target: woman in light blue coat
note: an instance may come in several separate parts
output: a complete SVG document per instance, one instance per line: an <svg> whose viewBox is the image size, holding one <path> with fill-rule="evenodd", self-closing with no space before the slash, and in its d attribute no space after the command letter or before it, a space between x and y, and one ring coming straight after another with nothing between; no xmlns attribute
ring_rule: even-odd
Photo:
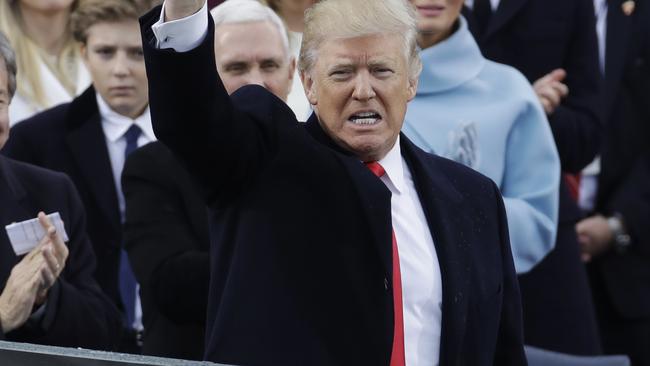
<svg viewBox="0 0 650 366"><path fill-rule="evenodd" d="M463 0L450 0L442 2L423 0L412 0L418 11L419 44L423 66L415 99L409 104L403 131L413 142L425 150L464 164L491 178L501 189L507 213L511 245L516 269L519 274L528 272L553 249L557 225L559 202L560 161L546 116L531 86L515 68L485 60L460 13Z"/></svg>

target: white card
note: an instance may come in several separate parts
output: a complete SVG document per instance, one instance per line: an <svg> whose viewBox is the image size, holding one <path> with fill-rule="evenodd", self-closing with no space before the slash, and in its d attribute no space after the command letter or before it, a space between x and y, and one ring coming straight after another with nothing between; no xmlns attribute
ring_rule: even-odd
<svg viewBox="0 0 650 366"><path fill-rule="evenodd" d="M42 238L46 235L45 231L39 222L37 218L32 219L8 225L5 228L16 255L19 256L23 255L29 252L37 246ZM52 223L55 227L58 235L65 243L69 240L59 213L59 211L51 214L47 215Z"/></svg>

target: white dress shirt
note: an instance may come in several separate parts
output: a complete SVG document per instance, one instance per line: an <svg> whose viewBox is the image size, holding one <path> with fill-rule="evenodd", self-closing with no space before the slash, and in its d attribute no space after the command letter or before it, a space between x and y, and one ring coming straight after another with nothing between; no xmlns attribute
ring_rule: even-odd
<svg viewBox="0 0 650 366"><path fill-rule="evenodd" d="M139 147L156 140L153 130L150 115L149 106L139 117L134 120L119 114L112 110L99 94L96 92L96 98L101 118L101 124L105 137L113 174L118 200L121 222L124 222L125 216L125 201L122 190L121 183L121 176L125 160L125 151L127 144L126 139L124 135L134 122L143 130L137 142ZM138 285L136 289L136 295L135 318L133 328L139 330L143 330L142 316L142 312Z"/></svg>
<svg viewBox="0 0 650 366"><path fill-rule="evenodd" d="M440 267L432 237L408 166L402 157L398 138L393 148L379 163L387 173L381 179L392 193L391 202L392 221L398 248L402 282L406 366L438 366L440 345L442 310L442 284Z"/></svg>
<svg viewBox="0 0 650 366"><path fill-rule="evenodd" d="M125 151L127 143L124 135L134 122L142 129L142 133L138 139L138 147L142 146L148 143L156 140L152 126L149 107L138 117L134 120L114 112L103 99L99 94L96 94L97 103L100 111L102 128L105 136L114 179L114 183L118 194L119 208L122 222L124 221L125 207L125 202L121 186L121 176L125 160Z"/></svg>
<svg viewBox="0 0 650 366"><path fill-rule="evenodd" d="M379 161L386 173L381 179L392 193L391 204L392 221L399 252L402 283L406 366L436 366L439 362L442 309L442 284L440 268L433 240L409 169L402 157L398 138L396 143L386 157ZM164 23L164 5L160 21L153 25L152 29L158 40L158 48L171 48L179 52L189 51L199 45L207 34L207 5L198 12L186 18Z"/></svg>

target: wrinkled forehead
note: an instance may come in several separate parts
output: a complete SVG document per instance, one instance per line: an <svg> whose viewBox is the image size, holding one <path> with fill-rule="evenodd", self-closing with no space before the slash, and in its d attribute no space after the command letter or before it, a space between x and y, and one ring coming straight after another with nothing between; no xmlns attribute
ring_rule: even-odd
<svg viewBox="0 0 650 366"><path fill-rule="evenodd" d="M282 36L276 26L269 21L248 21L246 22L240 22L222 23L215 28L215 50L217 58L230 57L237 54L242 55L258 54L263 53L270 57L288 57L288 50L284 45Z"/></svg>
<svg viewBox="0 0 650 366"><path fill-rule="evenodd" d="M396 67L405 65L406 56L402 42L402 38L397 35L389 34L373 34L360 36L343 38L325 38L318 47L317 52L316 65L326 66L338 64L347 64L352 66L371 65L379 65L384 64Z"/></svg>

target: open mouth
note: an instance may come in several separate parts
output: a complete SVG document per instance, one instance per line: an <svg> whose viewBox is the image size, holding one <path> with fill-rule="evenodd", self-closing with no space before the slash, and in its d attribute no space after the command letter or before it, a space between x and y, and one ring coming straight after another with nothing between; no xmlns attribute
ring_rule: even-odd
<svg viewBox="0 0 650 366"><path fill-rule="evenodd" d="M426 17L433 16L437 16L441 14L444 10L446 8L443 6L438 5L434 5L432 6L418 6L417 8L419 13L424 16Z"/></svg>
<svg viewBox="0 0 650 366"><path fill-rule="evenodd" d="M365 112L359 112L351 115L348 120L352 123L356 125L365 126L370 126L378 123L383 119L379 113L372 111L367 111Z"/></svg>

